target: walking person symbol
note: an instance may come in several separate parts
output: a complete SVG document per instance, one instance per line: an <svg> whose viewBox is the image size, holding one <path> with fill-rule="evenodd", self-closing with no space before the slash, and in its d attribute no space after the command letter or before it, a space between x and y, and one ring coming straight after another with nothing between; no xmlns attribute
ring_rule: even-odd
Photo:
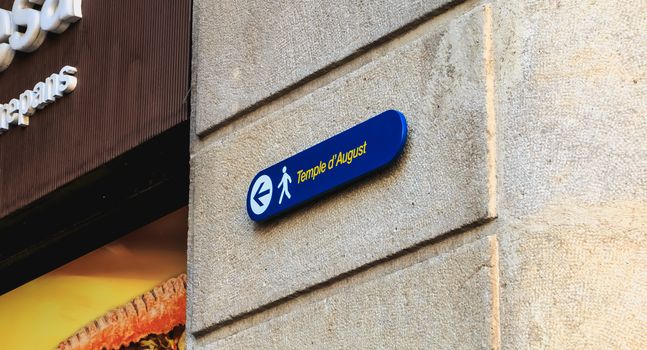
<svg viewBox="0 0 647 350"><path fill-rule="evenodd" d="M282 170L283 174L282 178L280 182L277 187L277 188L281 188L282 190L279 200L279 205L283 204L282 203L283 197L285 195L289 199L291 199L291 195L288 188L290 182L291 184L292 180L291 177L287 172L287 167L283 166Z"/></svg>

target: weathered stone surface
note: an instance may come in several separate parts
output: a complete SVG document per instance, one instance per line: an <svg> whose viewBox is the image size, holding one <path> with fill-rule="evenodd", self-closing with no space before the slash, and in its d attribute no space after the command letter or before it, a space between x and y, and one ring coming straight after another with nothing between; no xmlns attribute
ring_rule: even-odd
<svg viewBox="0 0 647 350"><path fill-rule="evenodd" d="M483 46L484 8L480 7L452 21L272 114L207 146L192 158L192 208L189 305L190 331L196 332L265 305L421 242L488 217L488 187L484 50ZM376 114L390 108L399 109L408 117L410 136L403 156L393 167L268 224L256 225L246 215L245 204L248 185L256 172Z"/></svg>
<svg viewBox="0 0 647 350"><path fill-rule="evenodd" d="M509 223L500 236L502 299L501 327L503 348L528 349L645 349L647 344L647 202L618 201L592 206L583 206L575 200L551 204L540 213Z"/></svg>
<svg viewBox="0 0 647 350"><path fill-rule="evenodd" d="M497 1L493 2L498 124L500 153L498 221L512 223L501 234L502 276L502 348L527 349L647 349L647 201L647 59L646 2L576 1Z"/></svg>
<svg viewBox="0 0 647 350"><path fill-rule="evenodd" d="M480 14L469 20L463 19L334 83L203 150L193 161L194 212L192 259L191 330L196 331L342 273L473 220L484 217L484 140L483 71ZM497 231L501 240L501 328L503 348L612 349L638 349L647 348L647 270L647 221L647 60L646 2L594 2L493 0L493 25L499 178ZM255 171L269 165L386 108L400 108L411 118L411 141L401 162L385 174L327 198L268 226L252 226L244 216L244 190ZM396 301L405 293L418 296L431 289L420 284L403 284L402 291L382 289L378 281L340 290L338 295L279 317L211 345L236 348L308 345L309 334L321 345L326 338L353 342L356 328L378 347L416 347L417 332L434 331L417 328L389 302L370 299L371 290L393 294ZM258 99L298 80L301 73L263 80L259 95L237 98L210 82L221 69L199 57L197 114L201 132ZM431 316L454 310L453 298L441 301L432 297L434 307L413 303ZM379 337L375 329L391 324L379 318L384 312L402 334ZM219 94L243 103L212 110ZM286 121L296 131L285 136L280 129ZM449 317L439 327L464 324ZM453 348L452 340L430 346ZM480 331L478 319L465 319ZM290 47L281 37L272 44ZM417 320L422 316L400 304ZM295 333L285 334L282 327L294 327ZM481 346L469 339L465 343L472 348ZM319 314L332 315L328 324ZM250 88L239 81L238 91ZM451 329L441 328L444 334L454 335ZM450 258L439 266L451 267ZM345 347L342 341L330 347Z"/></svg>
<svg viewBox="0 0 647 350"><path fill-rule="evenodd" d="M497 118L499 126L500 190L498 209L501 217L518 217L535 213L551 202L567 199L592 204L618 199L647 199L647 62L647 23L643 14L647 13L647 1L617 2L606 1L590 2L568 1L553 2L499 1L493 5L497 96Z"/></svg>
<svg viewBox="0 0 647 350"><path fill-rule="evenodd" d="M354 53L361 48L413 21L453 1L447 0L420 0L404 1L394 0L366 1L343 0L331 2L315 0L299 1L231 1L195 0L194 5L194 68L196 84L195 102L197 131L201 133L240 111L305 78L315 72Z"/></svg>
<svg viewBox="0 0 647 350"><path fill-rule="evenodd" d="M447 253L371 281L341 290L337 294L311 304L307 304L296 310L225 338L200 347L206 349L492 349L491 327L493 288L491 274L497 267L491 263L496 248L491 248L494 237L472 243Z"/></svg>

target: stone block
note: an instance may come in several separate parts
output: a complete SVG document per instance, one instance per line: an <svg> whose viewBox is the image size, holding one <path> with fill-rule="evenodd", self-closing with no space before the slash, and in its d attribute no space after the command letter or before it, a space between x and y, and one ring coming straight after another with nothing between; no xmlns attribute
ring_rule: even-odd
<svg viewBox="0 0 647 350"><path fill-rule="evenodd" d="M328 66L345 58L386 35L455 1L445 0L412 0L408 1L384 0L367 2L350 0L332 1L307 0L303 1L230 1L195 0L194 5L194 75L196 83L196 92L193 97L195 102L197 132L201 133L234 115Z"/></svg>
<svg viewBox="0 0 647 350"><path fill-rule="evenodd" d="M529 349L647 349L647 230L647 201L614 201L590 206L578 201L553 202L539 213L510 223L500 230L501 302L502 348Z"/></svg>
<svg viewBox="0 0 647 350"><path fill-rule="evenodd" d="M200 348L207 349L492 349L496 343L491 334L492 313L496 311L492 273L498 273L496 264L491 264L496 253L495 240L486 238L382 277L343 289L339 293L299 308L293 311L209 344L201 344Z"/></svg>
<svg viewBox="0 0 647 350"><path fill-rule="evenodd" d="M614 199L647 199L647 73L647 23L643 14L647 13L647 2L587 2L501 1L494 5L494 39L498 102L497 111L501 154L499 212L502 216L518 217L535 213L556 200L572 199L576 202L594 204Z"/></svg>

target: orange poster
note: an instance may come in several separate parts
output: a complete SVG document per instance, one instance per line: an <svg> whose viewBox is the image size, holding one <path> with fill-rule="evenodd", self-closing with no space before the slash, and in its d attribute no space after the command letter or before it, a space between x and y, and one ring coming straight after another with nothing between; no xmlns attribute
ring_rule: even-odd
<svg viewBox="0 0 647 350"><path fill-rule="evenodd" d="M69 263L14 290L0 296L0 328L4 331L2 348L15 350L62 349L68 350L95 349L137 350L142 349L184 349L184 335L186 300L186 267L187 209L181 209Z"/></svg>

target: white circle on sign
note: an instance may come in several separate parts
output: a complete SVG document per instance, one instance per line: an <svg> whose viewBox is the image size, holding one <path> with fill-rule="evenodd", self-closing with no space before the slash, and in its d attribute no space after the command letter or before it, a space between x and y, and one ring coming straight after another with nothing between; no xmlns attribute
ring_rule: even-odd
<svg viewBox="0 0 647 350"><path fill-rule="evenodd" d="M253 183L252 188L250 192L250 196L249 201L251 210L254 214L259 215L265 212L268 208L271 202L272 197L273 189L272 181L270 177L266 175L262 175Z"/></svg>

